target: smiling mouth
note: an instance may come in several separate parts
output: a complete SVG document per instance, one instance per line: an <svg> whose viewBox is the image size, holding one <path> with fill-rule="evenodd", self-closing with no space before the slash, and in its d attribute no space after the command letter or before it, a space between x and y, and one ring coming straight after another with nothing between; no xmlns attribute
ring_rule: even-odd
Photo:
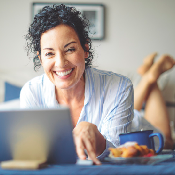
<svg viewBox="0 0 175 175"><path fill-rule="evenodd" d="M61 77L63 77L69 75L73 70L73 68L67 71L61 72L56 72L57 75Z"/></svg>

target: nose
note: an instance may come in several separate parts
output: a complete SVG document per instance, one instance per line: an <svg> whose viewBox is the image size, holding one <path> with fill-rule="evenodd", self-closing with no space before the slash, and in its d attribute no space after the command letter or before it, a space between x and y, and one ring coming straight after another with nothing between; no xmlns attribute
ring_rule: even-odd
<svg viewBox="0 0 175 175"><path fill-rule="evenodd" d="M57 67L61 67L59 68L65 67L65 66L67 62L67 61L62 53L57 53L55 57L55 66Z"/></svg>

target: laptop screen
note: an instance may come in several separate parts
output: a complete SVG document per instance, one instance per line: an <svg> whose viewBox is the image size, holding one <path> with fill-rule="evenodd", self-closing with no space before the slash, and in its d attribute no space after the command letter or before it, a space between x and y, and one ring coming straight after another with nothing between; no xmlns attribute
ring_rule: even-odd
<svg viewBox="0 0 175 175"><path fill-rule="evenodd" d="M70 111L67 107L63 107L58 109L30 109L8 110L0 111L0 161L8 160L12 159L23 160L42 160L46 159L48 163L53 164L76 163L76 159L77 157L73 140L72 133L73 126L72 125L72 121L70 115Z"/></svg>

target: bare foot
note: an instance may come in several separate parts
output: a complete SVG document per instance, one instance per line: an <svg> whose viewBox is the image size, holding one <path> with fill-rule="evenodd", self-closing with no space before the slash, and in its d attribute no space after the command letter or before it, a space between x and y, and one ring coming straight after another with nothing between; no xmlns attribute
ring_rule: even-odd
<svg viewBox="0 0 175 175"><path fill-rule="evenodd" d="M158 79L161 74L169 70L175 65L175 61L171 56L167 55L162 55L164 56L161 56L159 60L153 64L149 70L149 71L146 72L145 75L149 81L150 84L152 84L156 82L157 82Z"/></svg>
<svg viewBox="0 0 175 175"><path fill-rule="evenodd" d="M153 53L144 58L143 63L138 69L137 72L141 75L145 74L150 68L152 65L154 61L155 56L157 56L157 55L156 51L155 53Z"/></svg>

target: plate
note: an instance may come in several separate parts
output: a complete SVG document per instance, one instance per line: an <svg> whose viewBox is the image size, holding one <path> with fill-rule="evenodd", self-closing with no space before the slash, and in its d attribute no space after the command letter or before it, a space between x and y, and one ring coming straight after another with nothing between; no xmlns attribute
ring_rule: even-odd
<svg viewBox="0 0 175 175"><path fill-rule="evenodd" d="M106 163L107 162L108 162L116 164L140 164L153 165L158 163L164 161L173 157L173 155L169 155L171 154L167 155L160 155L149 157L138 157L126 158L118 157L110 158L112 157L107 157L104 159Z"/></svg>

